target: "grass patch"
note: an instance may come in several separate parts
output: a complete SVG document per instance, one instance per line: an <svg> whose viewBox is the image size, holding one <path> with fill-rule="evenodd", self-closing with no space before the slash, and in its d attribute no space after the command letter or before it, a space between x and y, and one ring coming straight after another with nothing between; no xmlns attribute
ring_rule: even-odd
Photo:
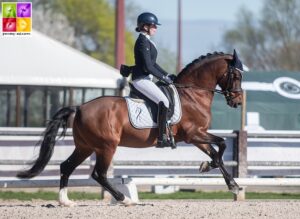
<svg viewBox="0 0 300 219"><path fill-rule="evenodd" d="M200 200L207 199L205 200L222 199L233 199L233 195L229 192L205 192L199 191L195 192L179 191L179 192L168 194L157 194L149 192L139 192L139 199L155 199L159 200L170 199L196 199ZM0 191L0 200L8 200L12 199L21 200L31 200L35 199L48 200L58 200L58 192L51 192L41 191L32 193L22 192ZM300 199L300 194L298 193L294 194L290 193L258 193L250 192L246 194L246 199ZM100 200L101 198L100 193L73 192L68 193L70 199L75 200Z"/></svg>
<svg viewBox="0 0 300 219"><path fill-rule="evenodd" d="M149 192L147 192L139 193L139 198L142 199L232 199L233 197L231 193L227 192L193 192L179 191L179 192L167 194L157 194Z"/></svg>
<svg viewBox="0 0 300 219"><path fill-rule="evenodd" d="M139 193L139 198L142 199L195 199L233 199L233 194L229 192L204 192L200 191L194 192L189 192L179 191L179 192L168 194L158 194L147 192L143 193ZM286 193L262 193L246 192L246 199L300 199L300 194Z"/></svg>
<svg viewBox="0 0 300 219"><path fill-rule="evenodd" d="M35 199L48 200L58 200L58 193L56 192L52 192L40 191L32 193L26 192L20 192L4 191L6 192L0 191L0 199L5 200L15 199L18 200L31 200ZM68 195L70 199L77 200L98 200L102 197L100 193L96 193L76 192L69 192Z"/></svg>

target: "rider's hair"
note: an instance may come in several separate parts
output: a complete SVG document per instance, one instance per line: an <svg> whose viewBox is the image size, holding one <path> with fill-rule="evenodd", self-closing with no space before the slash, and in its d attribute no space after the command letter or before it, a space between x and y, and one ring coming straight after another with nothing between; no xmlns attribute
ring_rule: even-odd
<svg viewBox="0 0 300 219"><path fill-rule="evenodd" d="M143 24L142 26L139 26L135 28L136 33L137 32L141 32L144 31L148 33L148 31L143 27L147 26L151 26L147 24Z"/></svg>

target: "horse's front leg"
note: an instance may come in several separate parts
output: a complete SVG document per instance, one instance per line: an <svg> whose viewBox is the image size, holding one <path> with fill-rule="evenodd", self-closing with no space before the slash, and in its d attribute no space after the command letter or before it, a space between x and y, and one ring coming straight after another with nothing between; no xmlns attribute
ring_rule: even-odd
<svg viewBox="0 0 300 219"><path fill-rule="evenodd" d="M211 170L219 167L219 158L218 153L212 145L208 144L198 144L194 143L199 149L209 156L212 160L213 161L204 161L200 163L199 172L201 173L208 172Z"/></svg>
<svg viewBox="0 0 300 219"><path fill-rule="evenodd" d="M211 169L219 167L220 170L228 187L229 190L235 194L238 194L239 190L239 186L238 185L230 174L229 174L224 165L223 159L222 157L225 150L226 146L224 139L217 136L212 135L208 133L202 133L199 135L195 135L192 140L192 143L195 145L205 153L212 159L212 162L205 162L201 163L200 168L200 172L205 172L211 170ZM219 148L219 152L216 151L211 144L216 144Z"/></svg>

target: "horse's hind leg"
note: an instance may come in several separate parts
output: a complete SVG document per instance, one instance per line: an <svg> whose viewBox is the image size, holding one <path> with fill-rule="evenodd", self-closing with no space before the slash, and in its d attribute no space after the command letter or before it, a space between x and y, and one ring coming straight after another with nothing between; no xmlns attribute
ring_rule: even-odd
<svg viewBox="0 0 300 219"><path fill-rule="evenodd" d="M68 181L70 176L76 167L80 165L86 158L92 154L92 150L84 150L76 148L67 160L64 161L60 166L60 173L61 171L60 180L59 203L62 205L67 206L72 206L76 205L76 203L68 199L67 191Z"/></svg>
<svg viewBox="0 0 300 219"><path fill-rule="evenodd" d="M113 156L116 150L111 148L107 147L96 151L96 165L94 170L92 174L93 179L94 179L106 190L119 202L127 206L137 204L134 202L119 191L111 185L107 178L107 171L111 162Z"/></svg>

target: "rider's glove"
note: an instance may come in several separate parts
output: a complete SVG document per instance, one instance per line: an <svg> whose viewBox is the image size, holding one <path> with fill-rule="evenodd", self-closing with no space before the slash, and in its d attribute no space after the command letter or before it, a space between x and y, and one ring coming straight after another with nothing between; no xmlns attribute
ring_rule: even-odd
<svg viewBox="0 0 300 219"><path fill-rule="evenodd" d="M174 82L175 78L176 80L176 75L172 74L168 74L167 76Z"/></svg>
<svg viewBox="0 0 300 219"><path fill-rule="evenodd" d="M168 85L172 84L173 82L170 78L169 76L163 76L163 79L162 77L163 82L167 84Z"/></svg>

